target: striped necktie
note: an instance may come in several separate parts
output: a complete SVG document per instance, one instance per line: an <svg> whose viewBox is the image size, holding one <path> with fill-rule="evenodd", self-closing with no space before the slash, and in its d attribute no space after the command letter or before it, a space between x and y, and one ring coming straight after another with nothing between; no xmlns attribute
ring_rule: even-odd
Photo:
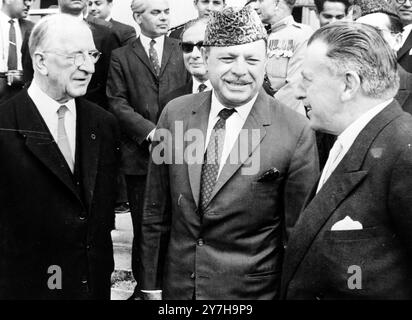
<svg viewBox="0 0 412 320"><path fill-rule="evenodd" d="M62 105L58 110L57 112L58 116L58 124L57 131L58 135L57 144L67 163L72 173L74 172L74 163L70 146L67 134L65 127L65 115L68 110L68 108L64 105Z"/></svg>

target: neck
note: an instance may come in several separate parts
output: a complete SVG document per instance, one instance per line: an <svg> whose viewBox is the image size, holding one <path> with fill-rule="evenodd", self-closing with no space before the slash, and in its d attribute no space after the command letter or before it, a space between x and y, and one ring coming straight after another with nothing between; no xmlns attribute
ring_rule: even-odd
<svg viewBox="0 0 412 320"><path fill-rule="evenodd" d="M202 76L197 75L193 75L194 78L199 82L203 83L207 81L208 79L206 75Z"/></svg>
<svg viewBox="0 0 412 320"><path fill-rule="evenodd" d="M61 104L67 103L70 99L60 94L58 94L52 90L51 91L52 86L44 79L41 79L35 76L33 80L35 83L44 93L57 102Z"/></svg>
<svg viewBox="0 0 412 320"><path fill-rule="evenodd" d="M82 10L78 11L80 10L71 10L67 8L61 7L60 8L60 12L66 14L67 14L78 17L82 15Z"/></svg>
<svg viewBox="0 0 412 320"><path fill-rule="evenodd" d="M286 10L279 8L278 12L277 13L269 22L271 25L275 24L279 22L285 18L291 15L291 11L290 10Z"/></svg>

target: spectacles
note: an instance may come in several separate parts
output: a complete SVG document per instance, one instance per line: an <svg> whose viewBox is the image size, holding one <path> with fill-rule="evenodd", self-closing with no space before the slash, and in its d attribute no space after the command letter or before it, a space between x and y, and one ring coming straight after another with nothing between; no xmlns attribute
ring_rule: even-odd
<svg viewBox="0 0 412 320"><path fill-rule="evenodd" d="M97 50L91 50L91 51L75 53L73 54L65 54L53 51L45 51L42 53L51 53L71 59L73 59L73 62L76 67L80 67L84 64L86 60L86 56L88 56L91 60L93 64L97 63L97 62L102 54L102 53Z"/></svg>
<svg viewBox="0 0 412 320"><path fill-rule="evenodd" d="M395 0L398 4L402 5L408 0Z"/></svg>
<svg viewBox="0 0 412 320"><path fill-rule="evenodd" d="M200 49L203 45L203 41L200 41L196 43L188 42L183 42L181 43L182 51L185 53L191 53L193 50L195 46L200 50Z"/></svg>

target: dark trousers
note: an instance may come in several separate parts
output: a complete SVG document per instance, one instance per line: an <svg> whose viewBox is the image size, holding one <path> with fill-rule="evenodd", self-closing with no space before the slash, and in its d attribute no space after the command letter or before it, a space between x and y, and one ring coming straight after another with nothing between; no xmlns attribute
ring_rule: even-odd
<svg viewBox="0 0 412 320"><path fill-rule="evenodd" d="M133 238L132 251L132 270L134 278L138 281L139 277L139 258L138 245L141 238L141 227L143 207L144 200L144 196L146 181L146 176L138 176L126 175L125 177L130 208L134 234ZM138 282L135 289L136 294L140 292L140 285Z"/></svg>

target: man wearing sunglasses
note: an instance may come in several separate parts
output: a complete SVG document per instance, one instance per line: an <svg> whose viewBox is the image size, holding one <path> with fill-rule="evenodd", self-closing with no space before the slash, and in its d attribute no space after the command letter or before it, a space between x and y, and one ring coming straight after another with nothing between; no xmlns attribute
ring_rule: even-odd
<svg viewBox="0 0 412 320"><path fill-rule="evenodd" d="M402 37L402 46L398 52L398 61L401 66L408 72L412 72L412 19L412 0L391 0L394 7L401 19L404 27Z"/></svg>
<svg viewBox="0 0 412 320"><path fill-rule="evenodd" d="M67 15L56 14L42 19L33 29L29 44L34 70L34 77L30 86L0 106L0 153L5 156L0 158L0 200L1 204L0 223L0 299L61 300L110 299L111 275L114 266L112 244L110 232L114 221L115 188L119 154L118 126L115 117L95 104L82 98L86 93L100 55L95 46L90 29L86 22Z"/></svg>
<svg viewBox="0 0 412 320"><path fill-rule="evenodd" d="M161 100L161 105L165 105L170 101L180 96L193 93L197 93L209 90L211 89L211 85L208 79L207 71L201 54L201 50L208 20L204 18L194 20L190 21L184 26L184 29L182 35L181 47L185 66L188 71L192 76L191 81L168 94L162 102Z"/></svg>
<svg viewBox="0 0 412 320"><path fill-rule="evenodd" d="M160 102L170 92L184 85L191 79L185 68L178 40L165 37L169 29L170 13L168 0L133 0L132 5L133 17L140 27L142 33L135 41L128 45L113 51L109 72L107 87L107 92L111 109L118 119L123 132L122 141L122 172L125 176L134 232L134 237L132 253L132 268L135 278L139 279L137 267L138 263L137 246L140 236L141 218L150 145L157 122L162 110ZM139 282L135 290L136 294L133 298L140 294Z"/></svg>

